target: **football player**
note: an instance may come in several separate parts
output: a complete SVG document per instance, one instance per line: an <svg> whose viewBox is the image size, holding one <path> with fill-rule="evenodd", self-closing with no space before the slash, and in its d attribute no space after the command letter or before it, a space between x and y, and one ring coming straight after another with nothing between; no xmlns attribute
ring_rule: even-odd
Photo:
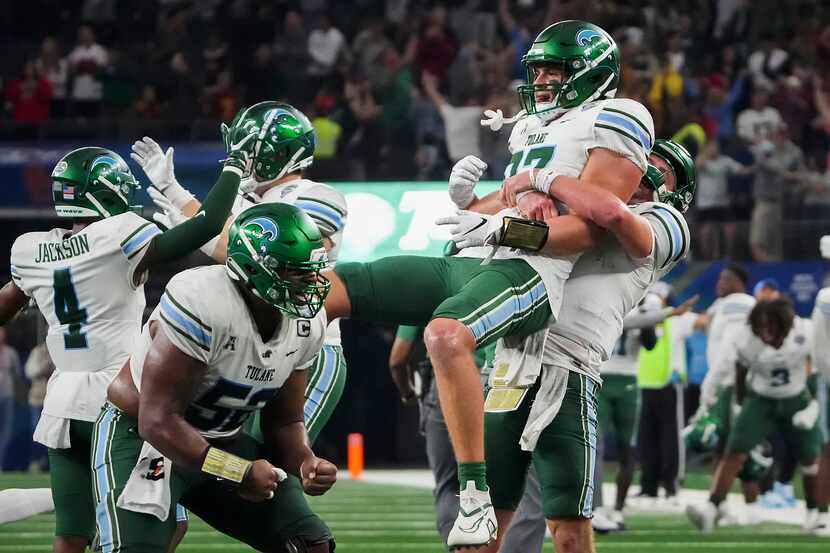
<svg viewBox="0 0 830 553"><path fill-rule="evenodd" d="M828 403L830 395L830 286L819 291L812 316L814 336L812 342L813 348L812 355L813 365L818 376L816 395L820 412L819 424L824 442L820 464L817 499L819 515L813 530L816 535L823 537L830 537L830 514L828 514L828 503L830 503L830 417L828 417ZM830 259L830 236L823 236L821 240L821 255L826 259Z"/></svg>
<svg viewBox="0 0 830 553"><path fill-rule="evenodd" d="M749 452L767 436L779 431L795 451L801 467L809 518L816 516L808 511L816 509L816 486L821 438L817 423L818 411L807 388L812 332L810 321L796 317L789 299L780 299L757 302L749 315L749 324L733 337L732 346L735 350L735 402L737 415L734 419L724 454L717 466L708 501L701 505L688 505L686 513L693 524L704 532L711 532L718 520L724 513L724 501L733 481L746 460Z"/></svg>
<svg viewBox="0 0 830 553"><path fill-rule="evenodd" d="M696 326L707 331L707 363L709 368L701 385L700 406L690 422L690 426L695 426L699 420L718 420L718 438L715 451L722 452L726 445L731 426L733 410L734 369L736 350L730 346L745 327L747 318L757 300L751 295L746 293L749 275L744 266L731 262L721 270L716 285L717 298L703 315L699 316ZM757 476L759 471L748 468L739 474L746 506L744 523L757 523L759 519L755 509L760 493L760 488Z"/></svg>
<svg viewBox="0 0 830 553"><path fill-rule="evenodd" d="M331 186L304 178L303 172L312 164L316 142L315 131L306 116L294 107L281 102L265 101L240 110L231 126L244 125L262 134L262 145L255 157L253 174L241 182L239 197L233 208L233 215L252 205L269 202L289 203L303 209L315 222L324 238L329 258L328 271L334 268L342 242L347 216L345 196ZM339 320L332 320L328 326L325 344L309 373L304 414L310 440L314 442L333 412L343 393L346 377L346 365L341 344ZM151 139L146 137L134 144L132 156L148 174L155 188L150 190L152 198L164 212L168 225L178 224L197 213L200 203L177 182L174 173L172 147L165 152ZM228 221L222 235L204 246L202 251L220 263L226 262ZM258 436L259 431L258 414L249 419L248 428Z"/></svg>
<svg viewBox="0 0 830 553"><path fill-rule="evenodd" d="M320 274L326 263L325 245L315 223L300 208L269 202L240 212L229 232L227 264L190 269L172 277L130 356L108 390L108 403L96 422L93 452L100 541L104 552L134 551L162 552L172 533L170 505L183 504L215 528L261 551L326 553L335 549L329 528L310 510L303 494L321 495L336 482L336 466L313 455L302 418L307 371L322 348L326 325L323 302L330 285ZM241 430L246 419L261 408L263 444Z"/></svg>
<svg viewBox="0 0 830 553"><path fill-rule="evenodd" d="M55 210L60 217L71 218L73 227L24 234L15 241L11 253L11 280L0 292L0 323L4 324L33 299L49 324L46 343L56 368L48 384L43 413L34 433L34 440L49 447L51 486L56 515L55 553L82 552L95 533L95 516L90 467L90 451L93 423L103 406L107 386L122 365L139 334L145 302L143 286L151 269L190 253L220 232L237 193L240 177L250 174L255 134L242 135L228 156L221 174L198 218L176 229L164 232L132 211L130 203L139 184L120 155L106 148L86 147L67 153L56 165L52 173Z"/></svg>
<svg viewBox="0 0 830 553"><path fill-rule="evenodd" d="M546 197L534 192L518 201L547 202L546 208L525 207L526 212L553 209L553 200L566 204L570 210L594 226L600 237L596 247L582 256L576 263L564 287L562 308L556 321L543 335L541 359L520 369L503 362L498 350L486 405L486 447L490 464L488 479L499 526L507 527L521 495L528 465L532 460L542 487L543 511L557 551L572 552L594 551L591 525L597 428L597 395L601 380L598 367L608 358L622 330L623 317L642 299L648 287L672 269L688 252L691 236L682 214L692 202L695 185L694 165L686 149L670 141L658 140L650 157L651 165L629 207L613 194L587 181L559 175L549 180ZM524 190L543 170L521 172L504 184L506 198ZM525 352L539 347L532 342L539 335L530 337L524 344ZM484 550L497 552L498 540Z"/></svg>
<svg viewBox="0 0 830 553"><path fill-rule="evenodd" d="M484 451L483 402L473 351L504 336L525 336L543 329L558 315L562 301L562 288L581 252L595 245L598 233L584 218L573 215L559 216L549 209L550 229L525 235L500 232L501 218L493 218L493 230L484 216L445 219L443 223L461 227L459 245L469 249L459 256L448 258L397 256L363 264L339 264L332 277L332 291L326 306L329 318L348 316L358 319L426 326L425 340L434 371L440 399L458 465L461 509L447 541L450 547L480 546L496 539L497 527L488 490ZM563 21L542 30L523 59L528 77L519 92L524 111L508 142L512 157L506 177L536 167L549 177L568 176L576 181L595 182L625 203L639 187L653 142L653 121L647 110L634 100L613 100L620 74L619 50L611 37L601 27L582 21ZM450 177L450 194L456 206L493 214L504 207L497 192L478 200L472 190L487 165L470 155L457 163ZM501 246L487 265L480 260L492 252L485 240ZM510 208L509 214L518 215L518 210Z"/></svg>

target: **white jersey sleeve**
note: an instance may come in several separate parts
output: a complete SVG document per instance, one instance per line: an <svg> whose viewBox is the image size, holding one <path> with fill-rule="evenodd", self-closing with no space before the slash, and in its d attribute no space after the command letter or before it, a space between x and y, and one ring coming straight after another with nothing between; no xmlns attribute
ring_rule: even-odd
<svg viewBox="0 0 830 553"><path fill-rule="evenodd" d="M189 356L206 364L210 364L216 349L216 344L221 342L220 330L207 322L219 320L209 312L212 302L206 301L199 292L201 288L188 281L189 272L184 272L176 275L169 281L161 298L157 310L158 322L168 338L178 349Z"/></svg>
<svg viewBox="0 0 830 553"><path fill-rule="evenodd" d="M689 252L691 236L686 220L681 213L671 206L663 203L649 202L638 206L638 212L647 219L653 231L654 240L653 244L653 256L658 279L670 271L676 263L683 259Z"/></svg>
<svg viewBox="0 0 830 553"><path fill-rule="evenodd" d="M593 139L585 146L589 150L595 148L605 148L621 155L628 159L645 173L648 162L648 158L654 142L654 126L652 116L644 106L635 100L627 99L609 99L597 103L595 118L593 126Z"/></svg>
<svg viewBox="0 0 830 553"><path fill-rule="evenodd" d="M730 336L730 343L734 344L734 349L735 353L734 358L736 363L748 369L750 369L757 361L764 348L764 343L756 336L752 332L749 326L747 325Z"/></svg>
<svg viewBox="0 0 830 553"><path fill-rule="evenodd" d="M820 290L817 296L815 306L812 315L813 328L812 351L812 359L814 370L823 374L830 382L830 287Z"/></svg>
<svg viewBox="0 0 830 553"><path fill-rule="evenodd" d="M135 275L135 271L145 254L152 239L163 233L156 224L146 220L131 212L128 212L120 216L124 219L121 223L122 229L130 231L119 244L123 254L127 259L129 267L128 274L128 282L134 287L145 283L148 277L147 271L141 275Z"/></svg>

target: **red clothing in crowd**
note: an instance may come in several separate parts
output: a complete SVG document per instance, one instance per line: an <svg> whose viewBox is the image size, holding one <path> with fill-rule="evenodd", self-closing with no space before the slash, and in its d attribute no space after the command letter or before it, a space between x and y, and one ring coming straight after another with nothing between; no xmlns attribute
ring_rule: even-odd
<svg viewBox="0 0 830 553"><path fill-rule="evenodd" d="M18 79L9 83L7 91L7 99L13 104L13 118L16 123L38 123L49 119L49 110L52 93L51 86L48 80L44 78L38 79Z"/></svg>

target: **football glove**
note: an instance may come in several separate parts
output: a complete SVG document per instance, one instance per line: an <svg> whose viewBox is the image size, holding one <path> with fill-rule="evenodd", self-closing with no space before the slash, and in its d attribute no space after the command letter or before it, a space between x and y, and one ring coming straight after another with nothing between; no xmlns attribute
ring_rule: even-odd
<svg viewBox="0 0 830 553"><path fill-rule="evenodd" d="M172 228L190 219L166 197L154 187L148 187L148 194L154 203L160 211L153 214L153 219L160 224L168 229ZM220 238L217 235L199 248L205 254L212 257Z"/></svg>
<svg viewBox="0 0 830 553"><path fill-rule="evenodd" d="M151 138L146 136L132 144L130 157L140 166L152 185L166 196L174 205L180 209L195 198L189 191L180 185L175 176L173 158L174 150L172 146L165 151Z"/></svg>
<svg viewBox="0 0 830 553"><path fill-rule="evenodd" d="M457 207L462 210L468 207L475 199L474 188L487 167L487 163L472 155L468 155L460 160L454 165L449 178L448 185L450 198Z"/></svg>
<svg viewBox="0 0 830 553"><path fill-rule="evenodd" d="M820 411L818 402L813 398L809 403L807 407L794 413L791 420L794 427L803 430L808 430L814 426L819 416L819 411Z"/></svg>
<svg viewBox="0 0 830 553"><path fill-rule="evenodd" d="M436 224L442 226L450 226L450 239L460 249L488 245L497 244L501 230L501 218L493 215L487 215L461 210L454 215L437 219Z"/></svg>

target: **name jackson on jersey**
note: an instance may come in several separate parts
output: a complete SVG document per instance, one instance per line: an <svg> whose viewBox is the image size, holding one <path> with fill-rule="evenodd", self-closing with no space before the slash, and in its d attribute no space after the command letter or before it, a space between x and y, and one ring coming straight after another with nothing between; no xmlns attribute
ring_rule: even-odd
<svg viewBox="0 0 830 553"><path fill-rule="evenodd" d="M88 237L84 233L76 236L72 236L60 242L46 242L38 244L34 260L35 263L46 263L70 259L90 252Z"/></svg>

